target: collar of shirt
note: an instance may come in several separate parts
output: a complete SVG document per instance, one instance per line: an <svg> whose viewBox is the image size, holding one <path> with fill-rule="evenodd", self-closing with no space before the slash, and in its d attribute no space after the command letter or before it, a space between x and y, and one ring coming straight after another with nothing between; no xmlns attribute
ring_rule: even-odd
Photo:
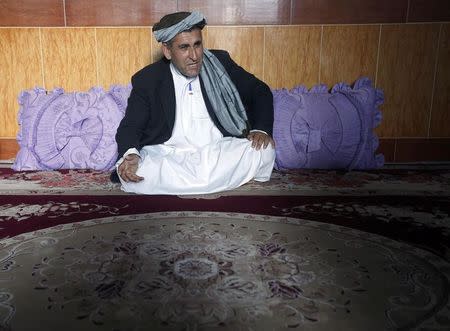
<svg viewBox="0 0 450 331"><path fill-rule="evenodd" d="M175 91L177 95L186 93L187 92L193 93L194 87L199 81L199 80L198 76L191 78L193 77L187 77L182 74L181 73L171 62L170 64L170 68L172 75L175 87Z"/></svg>

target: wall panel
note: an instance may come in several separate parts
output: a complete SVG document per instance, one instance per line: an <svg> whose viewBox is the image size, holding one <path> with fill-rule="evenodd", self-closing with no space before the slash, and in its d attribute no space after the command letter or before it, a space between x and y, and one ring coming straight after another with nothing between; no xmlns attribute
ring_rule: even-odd
<svg viewBox="0 0 450 331"><path fill-rule="evenodd" d="M320 81L331 86L336 83L342 81L352 84L359 76L366 76L375 81L378 44L380 30L378 25L354 25L350 26L325 26L323 32L322 51L321 56Z"/></svg>
<svg viewBox="0 0 450 331"><path fill-rule="evenodd" d="M1 107L0 116L0 137L16 137L18 126L17 116L19 107L17 97L22 90L33 88L37 86L42 86L42 64L40 51L39 32L39 28L6 28L0 30L0 103Z"/></svg>
<svg viewBox="0 0 450 331"><path fill-rule="evenodd" d="M450 0L410 0L410 3L408 15L408 22L421 22L444 21L450 21Z"/></svg>
<svg viewBox="0 0 450 331"><path fill-rule="evenodd" d="M450 24L442 24L442 27L440 37L439 51L436 76L435 81L435 86L433 96L433 102L431 114L430 132L430 136L435 137L450 137Z"/></svg>
<svg viewBox="0 0 450 331"><path fill-rule="evenodd" d="M261 79L263 78L263 64L264 42L264 27L208 27L208 40L207 44L210 49L223 49L228 50L234 61L240 65L245 69ZM233 40L232 44L229 40Z"/></svg>
<svg viewBox="0 0 450 331"><path fill-rule="evenodd" d="M140 69L151 62L151 39L152 37L148 28L97 28L96 32L97 36L97 53L98 59L99 85L107 89L112 84L126 84L130 83L131 76Z"/></svg>
<svg viewBox="0 0 450 331"><path fill-rule="evenodd" d="M177 0L81 0L66 0L66 13L68 26L138 26L151 25L158 21L163 15L176 11L177 7Z"/></svg>
<svg viewBox="0 0 450 331"><path fill-rule="evenodd" d="M439 24L413 24L409 25L382 25L380 48L378 78L377 85L385 92L385 102L382 107L383 113L383 120L380 127L377 131L383 137L426 137L428 133L428 125L429 121L436 54L439 31Z"/></svg>
<svg viewBox="0 0 450 331"><path fill-rule="evenodd" d="M293 0L292 19L292 24L330 24L339 23L343 24L354 23L382 23L405 22L408 4L408 0L363 0Z"/></svg>
<svg viewBox="0 0 450 331"><path fill-rule="evenodd" d="M0 26L10 26L8 27L17 26L27 27L36 26L65 26L64 15L64 1L62 0L13 0L0 0Z"/></svg>
<svg viewBox="0 0 450 331"><path fill-rule="evenodd" d="M47 89L52 89L56 87L62 87L67 91L74 91L85 90L98 84L97 77L95 30L95 28L44 28L42 31L42 42L44 62L44 72L45 84Z"/></svg>
<svg viewBox="0 0 450 331"><path fill-rule="evenodd" d="M151 42L151 57L152 63L157 61L163 57L163 54L161 50L161 43L158 43L154 37L152 35Z"/></svg>
<svg viewBox="0 0 450 331"><path fill-rule="evenodd" d="M273 88L290 88L300 84L310 87L318 83L319 77L319 67L321 28L316 26L285 26L280 27L265 27L265 34L264 65L264 80Z"/></svg>
<svg viewBox="0 0 450 331"><path fill-rule="evenodd" d="M183 0L178 2L178 11L191 11L196 10L200 11L206 16L208 23L212 25L233 24L290 24L290 18L291 0L255 0L251 1L245 0Z"/></svg>

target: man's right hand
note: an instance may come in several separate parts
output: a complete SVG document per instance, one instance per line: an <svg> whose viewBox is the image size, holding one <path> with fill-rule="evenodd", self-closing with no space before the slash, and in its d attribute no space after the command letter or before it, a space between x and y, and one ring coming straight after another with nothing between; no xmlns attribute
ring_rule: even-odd
<svg viewBox="0 0 450 331"><path fill-rule="evenodd" d="M143 180L144 178L139 176L138 177L136 173L138 168L140 157L136 154L129 154L124 158L123 162L119 165L118 170L118 175L126 182L139 182Z"/></svg>

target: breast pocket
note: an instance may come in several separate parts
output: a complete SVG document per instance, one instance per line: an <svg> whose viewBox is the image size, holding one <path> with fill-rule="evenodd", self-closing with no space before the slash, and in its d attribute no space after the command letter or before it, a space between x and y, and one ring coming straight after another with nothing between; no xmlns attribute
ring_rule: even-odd
<svg viewBox="0 0 450 331"><path fill-rule="evenodd" d="M201 95L197 94L195 94L189 97L193 98L192 99L192 106L191 110L193 119L200 120L211 120L210 116L208 112L204 101Z"/></svg>

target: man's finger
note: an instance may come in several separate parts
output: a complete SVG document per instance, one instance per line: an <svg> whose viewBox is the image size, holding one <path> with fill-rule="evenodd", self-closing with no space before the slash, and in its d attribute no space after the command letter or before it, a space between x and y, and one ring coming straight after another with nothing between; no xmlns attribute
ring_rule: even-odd
<svg viewBox="0 0 450 331"><path fill-rule="evenodd" d="M121 178L126 182L132 181L131 180L128 173L125 171L124 170L121 174Z"/></svg>
<svg viewBox="0 0 450 331"><path fill-rule="evenodd" d="M259 138L256 143L256 150L260 150L261 147L264 141L265 140L261 139L263 137L259 137Z"/></svg>
<svg viewBox="0 0 450 331"><path fill-rule="evenodd" d="M145 178L136 175L133 175L129 176L130 181L135 182L139 182L143 180Z"/></svg>
<svg viewBox="0 0 450 331"><path fill-rule="evenodd" d="M124 160L125 161L133 161L133 163L137 163L139 159L139 158L140 157L135 154L130 154L126 156Z"/></svg>
<svg viewBox="0 0 450 331"><path fill-rule="evenodd" d="M275 148L275 144L273 139L272 137L268 135L263 133L256 132L254 133L250 133L246 138L252 142L251 146L257 150L259 150L262 146L265 150L268 146L270 142L273 148Z"/></svg>
<svg viewBox="0 0 450 331"><path fill-rule="evenodd" d="M127 182L138 182L143 180L144 178L137 175L129 171L125 171L123 174L122 179Z"/></svg>
<svg viewBox="0 0 450 331"><path fill-rule="evenodd" d="M249 140L253 141L252 142L251 147L256 149L257 150L259 149L260 145L260 135L253 133L249 135Z"/></svg>
<svg viewBox="0 0 450 331"><path fill-rule="evenodd" d="M258 139L257 138L256 136L254 140L253 139L252 147L258 150L259 148L260 143Z"/></svg>
<svg viewBox="0 0 450 331"><path fill-rule="evenodd" d="M144 177L138 176L138 175L134 173L134 174L131 175L131 176L135 182L138 182L144 180Z"/></svg>
<svg viewBox="0 0 450 331"><path fill-rule="evenodd" d="M145 178L136 175L135 173L137 170L137 169L134 171L125 166L121 168L119 165L118 173L121 178L126 182L131 182L129 181L136 182L143 180Z"/></svg>

